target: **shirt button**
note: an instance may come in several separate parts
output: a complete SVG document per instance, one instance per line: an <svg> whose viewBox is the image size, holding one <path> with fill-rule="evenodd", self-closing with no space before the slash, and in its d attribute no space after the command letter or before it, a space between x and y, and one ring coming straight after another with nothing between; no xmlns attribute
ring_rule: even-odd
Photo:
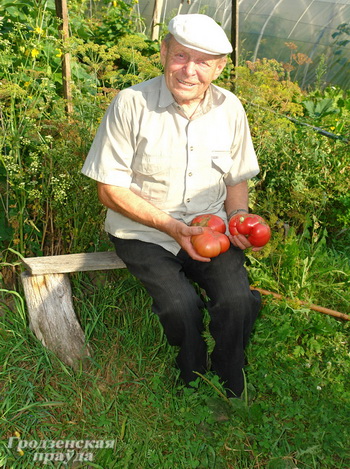
<svg viewBox="0 0 350 469"><path fill-rule="evenodd" d="M189 198L185 200L187 201L185 202L189 203L191 199Z"/></svg>
<svg viewBox="0 0 350 469"><path fill-rule="evenodd" d="M194 147L192 145L190 148L190 151L193 151Z"/></svg>
<svg viewBox="0 0 350 469"><path fill-rule="evenodd" d="M188 176L191 177L193 173L191 171L190 173L189 171Z"/></svg>

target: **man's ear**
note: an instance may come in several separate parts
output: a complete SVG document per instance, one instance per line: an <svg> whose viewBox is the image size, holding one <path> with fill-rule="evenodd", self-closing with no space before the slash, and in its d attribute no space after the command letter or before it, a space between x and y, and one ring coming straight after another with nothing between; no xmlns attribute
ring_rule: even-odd
<svg viewBox="0 0 350 469"><path fill-rule="evenodd" d="M227 58L226 57L222 57L218 62L216 66L216 68L214 76L214 80L219 77L219 76L225 67L227 62Z"/></svg>
<svg viewBox="0 0 350 469"><path fill-rule="evenodd" d="M166 62L166 58L168 49L168 45L167 45L166 41L163 40L161 44L160 53L160 59L161 63L163 66L164 67Z"/></svg>

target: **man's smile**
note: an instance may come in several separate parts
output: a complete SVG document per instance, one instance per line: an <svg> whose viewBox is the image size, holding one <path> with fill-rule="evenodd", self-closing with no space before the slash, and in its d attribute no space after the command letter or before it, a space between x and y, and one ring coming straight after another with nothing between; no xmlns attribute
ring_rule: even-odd
<svg viewBox="0 0 350 469"><path fill-rule="evenodd" d="M195 83L191 83L178 79L178 81L179 83L184 85L189 86L191 87L196 85Z"/></svg>

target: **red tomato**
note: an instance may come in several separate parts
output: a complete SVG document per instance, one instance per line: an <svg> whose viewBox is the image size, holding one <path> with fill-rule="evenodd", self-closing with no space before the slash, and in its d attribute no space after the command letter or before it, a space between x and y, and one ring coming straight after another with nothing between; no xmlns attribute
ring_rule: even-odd
<svg viewBox="0 0 350 469"><path fill-rule="evenodd" d="M265 245L269 241L271 236L271 232L270 228L267 224L263 218L258 215L252 214L238 214L231 218L229 225L229 230L232 235L236 235L241 234L245 235L251 244L256 247L261 247Z"/></svg>
<svg viewBox="0 0 350 469"><path fill-rule="evenodd" d="M197 253L203 257L207 257L210 258L218 256L221 253L225 252L229 249L230 245L230 240L225 234L215 231L208 227L203 227L203 234L196 235L191 237L191 241Z"/></svg>
<svg viewBox="0 0 350 469"><path fill-rule="evenodd" d="M221 253L223 253L229 250L231 244L229 239L224 233L220 233L217 237L218 237L221 247Z"/></svg>
<svg viewBox="0 0 350 469"><path fill-rule="evenodd" d="M215 231L222 233L225 233L226 229L226 225L223 219L220 217L216 215L210 214L201 214L203 215L199 215L192 220L191 225L192 226L197 226L208 227Z"/></svg>

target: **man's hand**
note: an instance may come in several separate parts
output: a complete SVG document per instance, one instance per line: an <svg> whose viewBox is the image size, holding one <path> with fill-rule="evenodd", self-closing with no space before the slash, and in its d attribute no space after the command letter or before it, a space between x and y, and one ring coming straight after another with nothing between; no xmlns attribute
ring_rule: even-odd
<svg viewBox="0 0 350 469"><path fill-rule="evenodd" d="M248 185L246 180L234 186L227 186L227 196L225 202L225 208L228 215L235 210L244 209L248 212ZM251 244L245 236L241 234L231 236L233 235L228 235L228 236L232 244L236 247L243 250L250 248L252 248L252 251L260 251L263 247L255 247L251 245Z"/></svg>
<svg viewBox="0 0 350 469"><path fill-rule="evenodd" d="M173 219L166 231L170 236L174 238L181 247L181 248L185 250L192 259L197 260L203 262L210 262L210 258L200 256L196 251L193 246L191 242L191 237L195 235L201 234L203 231L202 227L196 226L189 226L182 222Z"/></svg>
<svg viewBox="0 0 350 469"><path fill-rule="evenodd" d="M256 247L252 245L244 235L240 234L236 235L228 235L229 238L232 244L236 247L242 250L249 249L247 248L252 248L252 251L259 251L264 247Z"/></svg>

